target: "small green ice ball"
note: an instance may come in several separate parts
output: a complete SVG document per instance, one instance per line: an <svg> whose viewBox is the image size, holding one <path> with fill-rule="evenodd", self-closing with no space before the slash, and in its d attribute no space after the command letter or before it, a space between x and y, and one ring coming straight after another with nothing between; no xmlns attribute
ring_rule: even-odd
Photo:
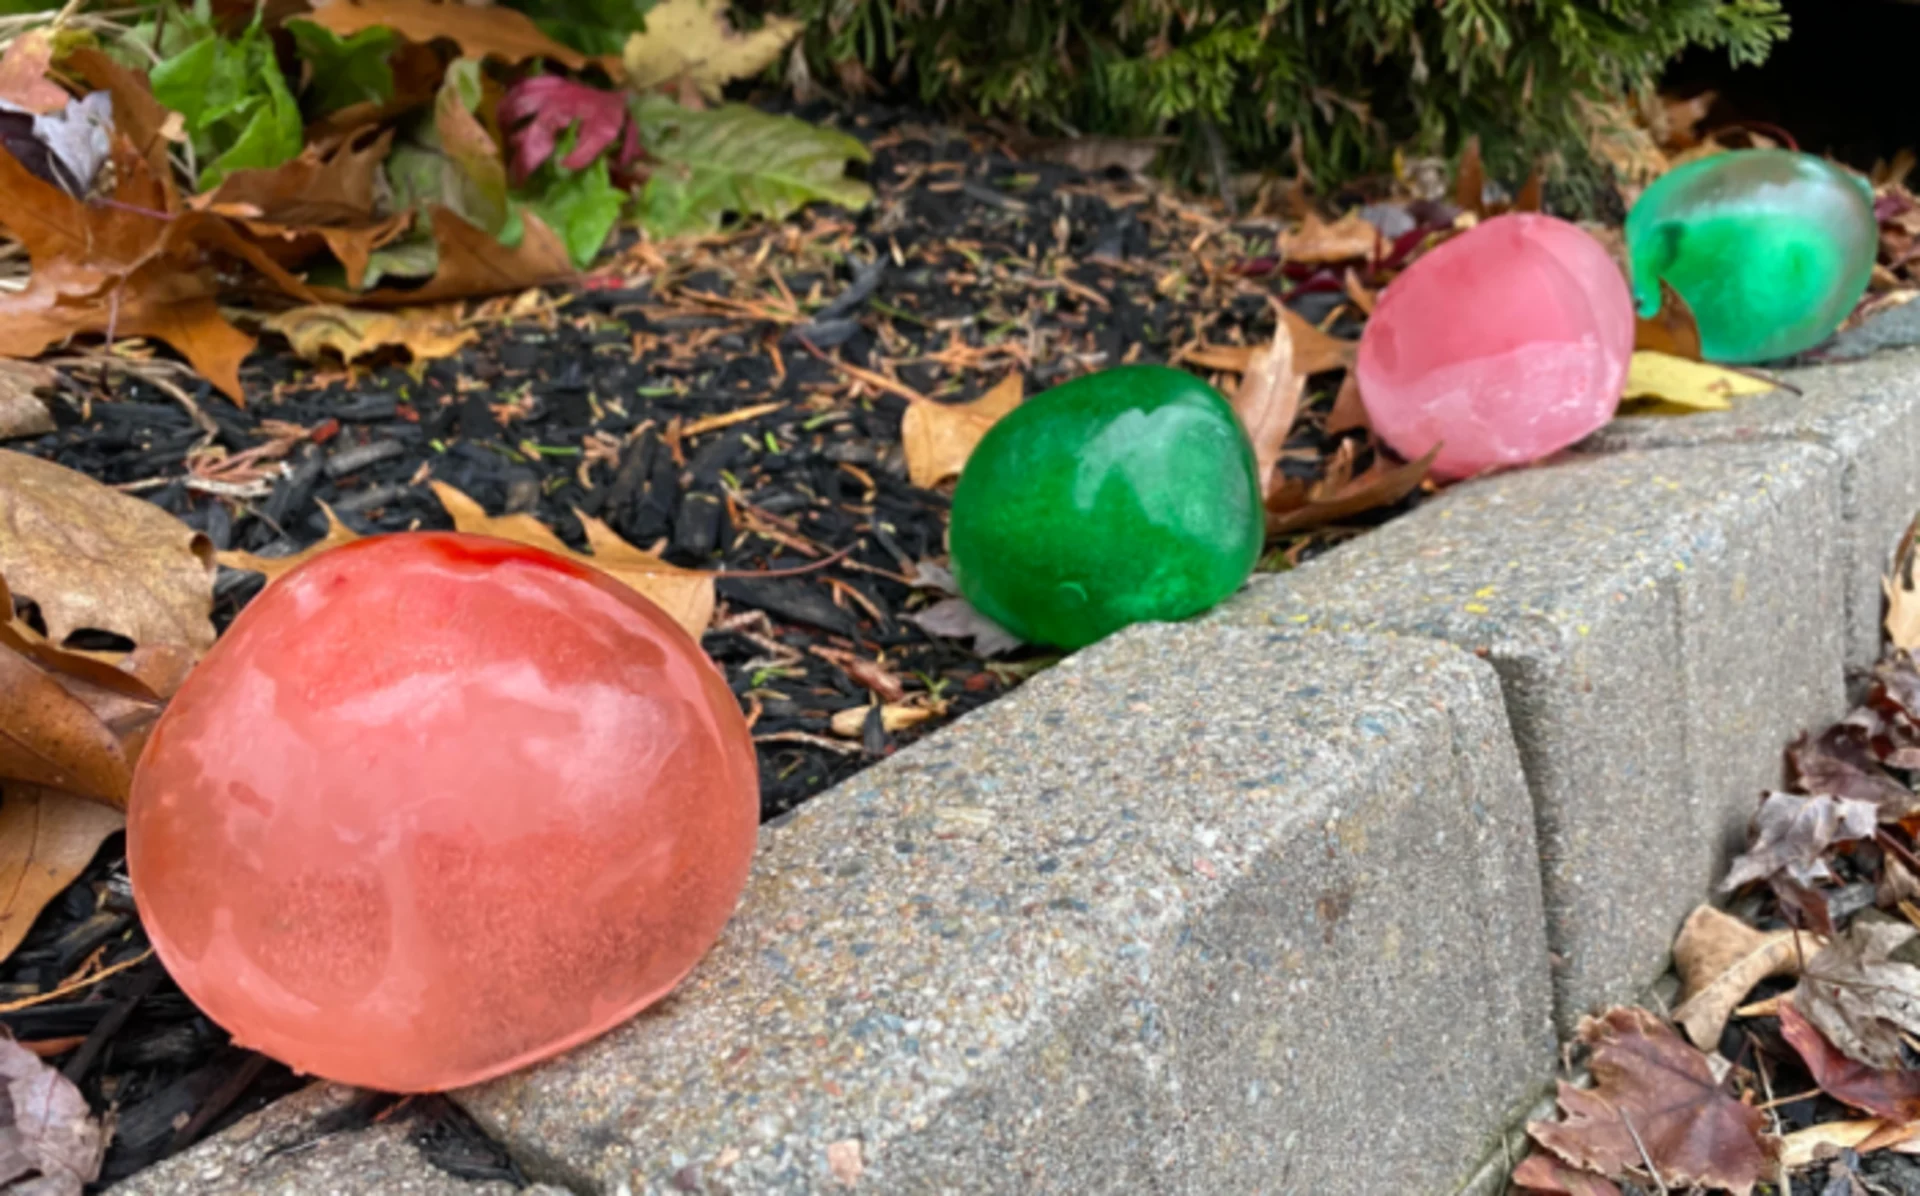
<svg viewBox="0 0 1920 1196"><path fill-rule="evenodd" d="M1655 315L1661 303L1660 280L1666 280L1691 308L1700 332L1703 355L1714 362L1749 363L1786 357L1821 343L1837 328L1865 293L1877 255L1878 233L1871 193L1863 180L1820 158L1788 150L1749 150L1718 154L1676 167L1649 186L1630 211L1624 228L1637 308L1643 317Z"/></svg>
<svg viewBox="0 0 1920 1196"><path fill-rule="evenodd" d="M950 546L953 572L963 594L977 610L1027 641L1076 650L1134 622L1178 620L1205 611L1236 591L1254 569L1264 542L1264 513L1252 449L1237 416L1217 390L1187 373L1158 365L1134 365L1088 375L1039 394L1000 420L974 449L958 482L951 511Z"/></svg>

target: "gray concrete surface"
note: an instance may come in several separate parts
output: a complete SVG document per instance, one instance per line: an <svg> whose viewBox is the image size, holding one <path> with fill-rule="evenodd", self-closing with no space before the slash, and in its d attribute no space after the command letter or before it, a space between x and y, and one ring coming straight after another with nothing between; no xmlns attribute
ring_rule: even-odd
<svg viewBox="0 0 1920 1196"><path fill-rule="evenodd" d="M1841 458L1841 513L1835 543L1847 610L1847 664L1854 670L1865 670L1878 658L1883 614L1879 583L1899 536L1920 505L1920 351L1903 351L1856 362L1784 371L1777 374L1790 388L1737 401L1733 411L1678 417L1622 417L1580 446L1586 452L1794 440L1823 445Z"/></svg>
<svg viewBox="0 0 1920 1196"><path fill-rule="evenodd" d="M1369 1191L1440 1192L1467 1180L1495 1141L1494 1131L1548 1079L1555 1054L1530 808L1491 669L1437 642L1189 626L1132 628L808 805L765 839L747 898L720 945L677 996L596 1044L456 1098L533 1173L595 1193L816 1191L1070 1193L1350 1192L1362 1157Z"/></svg>
<svg viewBox="0 0 1920 1196"><path fill-rule="evenodd" d="M1664 967L1672 935L1740 844L1761 790L1781 782L1781 749L1797 732L1843 714L1841 581L1835 562L1841 466L1835 453L1796 441L1765 442L1591 457L1469 483L1292 574L1264 578L1209 618L1217 624L1396 631L1450 642L1490 659L1502 678L1510 718L1535 800L1561 1030L1569 1034L1581 1013L1634 995Z"/></svg>

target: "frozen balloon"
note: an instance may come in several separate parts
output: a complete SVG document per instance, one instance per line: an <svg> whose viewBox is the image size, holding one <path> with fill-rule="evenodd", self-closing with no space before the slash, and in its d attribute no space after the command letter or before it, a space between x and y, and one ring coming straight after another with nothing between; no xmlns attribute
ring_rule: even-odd
<svg viewBox="0 0 1920 1196"><path fill-rule="evenodd" d="M1754 150L1718 154L1679 166L1651 184L1633 207L1624 226L1639 313L1649 317L1659 310L1663 279L1687 302L1699 328L1703 355L1712 360L1739 363L1783 358L1821 343L1839 326L1865 293L1877 255L1878 231L1870 190L1863 179L1812 155L1784 150Z"/></svg>
<svg viewBox="0 0 1920 1196"><path fill-rule="evenodd" d="M1413 460L1440 446L1432 471L1441 478L1460 479L1497 467L1530 463L1571 445L1606 424L1618 406L1633 348L1635 323L1628 285L1603 246L1574 225L1545 215L1522 213L1493 218L1427 252L1386 288L1364 330L1355 366L1363 402L1375 432L1401 456Z"/></svg>
<svg viewBox="0 0 1920 1196"><path fill-rule="evenodd" d="M129 811L129 865L145 926L180 988L237 1040L307 1073L378 1089L421 1092L470 1084L531 1063L605 1031L671 991L715 941L745 885L758 819L756 758L737 702L696 643L658 608L593 569L507 542L446 532L368 538L317 557L264 590L193 673L158 723L137 770Z"/></svg>
<svg viewBox="0 0 1920 1196"><path fill-rule="evenodd" d="M1249 576L1264 542L1264 513L1250 443L1227 401L1205 381L1162 365L1122 366L1077 379L1037 396L998 422L972 452L956 489L949 528L953 572L964 594L977 609L1025 640L1078 649L1133 622L1181 619L1205 610L1235 591Z"/></svg>

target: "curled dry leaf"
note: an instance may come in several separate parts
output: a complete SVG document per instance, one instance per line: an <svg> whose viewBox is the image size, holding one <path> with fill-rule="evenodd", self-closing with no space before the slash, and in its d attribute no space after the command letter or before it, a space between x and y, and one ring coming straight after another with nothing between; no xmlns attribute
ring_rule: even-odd
<svg viewBox="0 0 1920 1196"><path fill-rule="evenodd" d="M1916 537L1920 537L1920 515L1906 528L1895 551L1891 570L1883 582L1886 599L1885 632L1888 645L1896 650L1910 655L1920 650L1920 591L1916 591L1914 567Z"/></svg>
<svg viewBox="0 0 1920 1196"><path fill-rule="evenodd" d="M55 372L50 368L33 363L0 359L0 440L40 435L54 430L55 425L50 408L35 392L52 386L56 380Z"/></svg>
<svg viewBox="0 0 1920 1196"><path fill-rule="evenodd" d="M1766 393L1777 388L1774 383L1737 370L1686 359L1666 353L1642 349L1632 354L1623 396L1627 400L1654 400L1690 411L1730 410L1732 398Z"/></svg>
<svg viewBox="0 0 1920 1196"><path fill-rule="evenodd" d="M1749 850L1735 859L1720 889L1728 893L1750 882L1783 874L1794 883L1808 887L1833 877L1825 856L1836 845L1873 837L1878 823L1878 807L1872 803L1823 794L1811 796L1775 792L1767 795L1754 819Z"/></svg>
<svg viewBox="0 0 1920 1196"><path fill-rule="evenodd" d="M1486 180L1480 138L1476 135L1468 138L1461 152L1460 160L1455 169L1453 199L1456 206L1477 216L1488 215L1485 202Z"/></svg>
<svg viewBox="0 0 1920 1196"><path fill-rule="evenodd" d="M1326 420L1324 431L1329 435L1335 435L1352 430L1370 428L1370 421L1363 402L1356 372L1350 370L1343 380Z"/></svg>
<svg viewBox="0 0 1920 1196"><path fill-rule="evenodd" d="M310 361L322 361L331 353L348 363L392 347L406 350L416 364L451 356L479 337L478 330L462 326L462 310L458 303L440 306L404 309L389 312L360 310L330 304L302 306L279 314L265 321L264 327L285 336L297 354Z"/></svg>
<svg viewBox="0 0 1920 1196"><path fill-rule="evenodd" d="M42 909L84 871L107 836L125 827L124 815L119 809L25 783L7 783L0 805L0 961L8 957L18 947Z"/></svg>
<svg viewBox="0 0 1920 1196"><path fill-rule="evenodd" d="M21 33L13 37L0 57L0 101L34 114L49 114L63 109L71 98L66 91L45 77L53 59L53 42L49 30L42 28Z"/></svg>
<svg viewBox="0 0 1920 1196"><path fill-rule="evenodd" d="M1866 801L1875 804L1881 824L1897 822L1919 812L1920 800L1909 787L1897 780L1876 761L1856 726L1844 721L1827 729L1817 739L1804 734L1789 747L1788 757L1798 788L1808 793Z"/></svg>
<svg viewBox="0 0 1920 1196"><path fill-rule="evenodd" d="M711 621L715 600L714 579L711 574L682 569L630 545L598 519L577 512L592 551L584 554L571 549L542 522L525 513L490 517L476 501L449 485L435 480L429 485L460 531L491 536L547 550L564 557L599 569L659 606L697 640Z"/></svg>
<svg viewBox="0 0 1920 1196"><path fill-rule="evenodd" d="M1749 1196L1756 1182L1771 1169L1775 1143L1764 1135L1765 1114L1722 1091L1706 1057L1646 1010L1618 1007L1581 1022L1578 1036L1593 1049L1589 1067L1596 1084L1588 1090L1561 1081L1558 1100L1567 1119L1558 1123L1534 1122L1527 1127L1531 1137L1567 1163L1615 1178L1644 1172L1647 1160L1659 1171L1658 1182L1673 1188L1693 1184L1726 1189L1738 1196Z"/></svg>
<svg viewBox="0 0 1920 1196"><path fill-rule="evenodd" d="M1357 351L1357 343L1334 337L1318 328L1290 309L1282 308L1283 318L1291 337L1294 369L1307 376L1352 367ZM1202 343L1184 351L1176 362L1202 369L1239 373L1245 373L1259 354L1265 351L1265 346L1217 345Z"/></svg>
<svg viewBox="0 0 1920 1196"><path fill-rule="evenodd" d="M1827 1094L1855 1108L1902 1124L1920 1119L1920 1070L1902 1068L1887 1070L1872 1067L1843 1055L1796 1009L1792 1001L1782 1001L1778 1013L1782 1035L1801 1057L1815 1083Z"/></svg>
<svg viewBox="0 0 1920 1196"><path fill-rule="evenodd" d="M1808 963L1793 1000L1795 1006L1843 1055L1874 1068L1893 1071L1902 1067L1901 1034L1920 1034L1920 968L1906 961L1917 933L1907 924L1861 916Z"/></svg>
<svg viewBox="0 0 1920 1196"><path fill-rule="evenodd" d="M929 488L960 473L974 448L997 421L1019 406L1024 395L1022 375L1013 372L985 394L971 402L947 404L929 400L909 403L902 419L901 438L912 484Z"/></svg>
<svg viewBox="0 0 1920 1196"><path fill-rule="evenodd" d="M1267 500L1267 528L1269 536L1289 534L1331 523L1398 502L1420 486L1441 448L1437 445L1424 456L1413 462L1394 464L1382 456L1364 473L1342 481L1328 477L1308 487L1292 481L1278 488Z"/></svg>
<svg viewBox="0 0 1920 1196"><path fill-rule="evenodd" d="M1620 1189L1608 1179L1588 1171L1573 1168L1548 1154L1534 1153L1516 1167L1511 1177L1513 1185L1529 1196L1621 1196Z"/></svg>
<svg viewBox="0 0 1920 1196"><path fill-rule="evenodd" d="M1755 985L1768 977L1798 975L1806 958L1825 947L1824 940L1788 930L1761 932L1710 906L1702 904L1688 917L1674 945L1675 966L1682 980L1682 1002L1672 1015L1694 1045L1704 1050L1714 1049L1734 1009L1738 1007Z"/></svg>
<svg viewBox="0 0 1920 1196"><path fill-rule="evenodd" d="M1886 1128L1886 1122L1876 1119L1827 1122L1785 1135L1781 1138L1780 1163L1790 1171L1796 1171L1824 1158L1828 1158L1842 1150L1856 1150Z"/></svg>
<svg viewBox="0 0 1920 1196"><path fill-rule="evenodd" d="M1271 343L1253 358L1231 403L1253 447L1258 484L1263 497L1271 493L1276 483L1276 465L1297 416L1306 378L1294 368L1294 343L1285 320L1278 321Z"/></svg>
<svg viewBox="0 0 1920 1196"><path fill-rule="evenodd" d="M470 223L445 205L434 205L431 210L432 232L437 252L438 269L431 279L417 288L386 287L363 293L320 287L310 288L311 297L320 301L365 307L413 306L486 295L510 293L571 279L576 273L564 243L555 232L530 211L523 214L524 233L517 247L505 247L490 233Z"/></svg>
<svg viewBox="0 0 1920 1196"><path fill-rule="evenodd" d="M0 1186L24 1196L77 1196L98 1177L105 1145L101 1128L92 1118L85 1100L74 1084L19 1043L0 1038L0 1080L4 1080L6 1099L0 1109Z"/></svg>
<svg viewBox="0 0 1920 1196"><path fill-rule="evenodd" d="M1635 349L1662 353L1690 361L1701 361L1702 353L1700 335L1691 310L1670 284L1661 280L1662 304L1655 316L1637 318L1636 326Z"/></svg>
<svg viewBox="0 0 1920 1196"><path fill-rule="evenodd" d="M361 538L343 523L327 503L318 502L328 525L327 534L320 540L299 551L280 557L266 557L235 550L221 551L217 557L218 563L230 568L264 574L269 584L318 554L354 541Z"/></svg>
<svg viewBox="0 0 1920 1196"><path fill-rule="evenodd" d="M211 622L213 549L206 537L154 505L115 491L80 473L25 454L0 450L0 572L16 595L37 603L50 638L57 644L78 629L96 629L121 635L139 644L181 644L203 653L215 640Z"/></svg>
<svg viewBox="0 0 1920 1196"><path fill-rule="evenodd" d="M306 18L344 38L374 26L390 27L407 40L424 45L442 37L457 43L466 57L491 57L510 65L541 57L579 71L589 64L589 58L547 37L530 18L506 6L479 5L431 0L333 0L319 5Z"/></svg>
<svg viewBox="0 0 1920 1196"><path fill-rule="evenodd" d="M685 79L708 101L717 101L726 82L757 74L773 63L804 27L800 21L784 16L769 16L757 29L741 35L733 29L724 0L662 0L646 11L644 29L631 35L623 50L622 62L630 87L645 89Z"/></svg>
<svg viewBox="0 0 1920 1196"><path fill-rule="evenodd" d="M1373 257L1380 242L1378 230L1355 209L1331 223L1324 222L1315 212L1308 211L1296 227L1284 230L1276 237L1276 250L1286 262L1309 264L1329 264Z"/></svg>
<svg viewBox="0 0 1920 1196"><path fill-rule="evenodd" d="M937 716L940 711L927 707L888 702L880 707L882 727L886 732L891 733L917 725ZM844 738L859 738L862 734L871 706L854 706L836 712L830 720L831 732Z"/></svg>

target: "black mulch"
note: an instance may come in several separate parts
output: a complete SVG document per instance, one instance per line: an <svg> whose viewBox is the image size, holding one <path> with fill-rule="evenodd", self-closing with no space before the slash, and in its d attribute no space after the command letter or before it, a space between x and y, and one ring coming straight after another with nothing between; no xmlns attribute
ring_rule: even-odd
<svg viewBox="0 0 1920 1196"><path fill-rule="evenodd" d="M721 580L721 608L704 642L751 718L761 761L764 817L774 817L927 731L998 696L1052 658L1036 650L986 662L961 643L929 636L904 618L943 596L913 582L917 564L943 557L947 496L909 484L898 432L910 391L942 401L972 399L1017 369L1031 394L1074 375L1123 362L1177 360L1198 347L1264 343L1274 327L1268 296L1289 285L1295 310L1345 336L1358 332L1337 284L1249 276L1245 266L1269 252L1277 223L1228 224L1203 207L1123 175L1013 157L995 140L869 110L852 127L872 144L878 202L858 216L822 209L672 252L632 242L571 294L495 302L480 342L413 375L404 365L317 370L269 348L245 370L251 404L242 410L184 376L75 370L53 434L8 446L49 457L163 506L226 547L276 555L320 538L323 501L360 533L451 526L425 482L444 480L496 512L531 512L579 546L578 508L681 566L744 572L793 569L850 548L846 558L805 575ZM67 996L6 1014L0 1022L64 1066L115 1127L105 1179L126 1176L296 1085L289 1072L237 1050L148 962ZM145 950L116 838L0 970L0 1001L45 994L100 950L95 967L130 960ZM1282 466L1312 478L1335 445L1319 431L1333 395L1318 388ZM891 733L871 707L874 664L899 684L898 701L932 716ZM221 570L215 620L224 625L261 586L257 575ZM1356 529L1294 538L1274 554L1282 566ZM765 405L768 409L720 427L721 417Z"/></svg>

